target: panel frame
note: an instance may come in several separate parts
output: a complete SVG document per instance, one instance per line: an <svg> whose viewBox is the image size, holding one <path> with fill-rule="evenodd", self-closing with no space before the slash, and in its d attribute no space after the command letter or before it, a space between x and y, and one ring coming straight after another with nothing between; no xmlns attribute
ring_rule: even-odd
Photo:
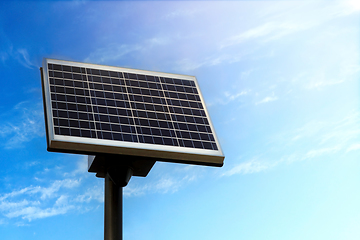
<svg viewBox="0 0 360 240"><path fill-rule="evenodd" d="M218 139L210 117L205 104L204 99L195 76L158 72L143 70L93 64L68 61L44 58L42 70L42 81L46 127L48 151L60 152L83 153L90 155L103 154L111 154L135 156L146 158L153 158L159 161L183 163L188 163L200 165L219 166L223 165L224 156ZM84 68L91 68L109 71L122 72L155 76L188 80L194 81L197 90L210 127L217 146L219 150L213 150L175 146L151 144L91 138L59 135L55 134L54 129L51 95L48 67L48 63L53 64L66 65Z"/></svg>

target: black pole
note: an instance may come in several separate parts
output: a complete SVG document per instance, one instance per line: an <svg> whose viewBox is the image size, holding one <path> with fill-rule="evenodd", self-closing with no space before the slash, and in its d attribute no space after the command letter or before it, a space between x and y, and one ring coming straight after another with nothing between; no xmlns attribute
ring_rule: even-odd
<svg viewBox="0 0 360 240"><path fill-rule="evenodd" d="M122 185L115 183L111 178L109 172L107 172L105 178L105 185L104 220L104 240L123 240L122 231L123 226L122 221L122 210L123 206L122 202L123 194L122 190Z"/></svg>

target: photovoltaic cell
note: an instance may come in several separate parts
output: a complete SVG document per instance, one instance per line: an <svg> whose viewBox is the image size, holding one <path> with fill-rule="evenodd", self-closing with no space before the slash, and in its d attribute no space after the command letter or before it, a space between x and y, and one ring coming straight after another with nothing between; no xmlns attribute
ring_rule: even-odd
<svg viewBox="0 0 360 240"><path fill-rule="evenodd" d="M136 143L218 151L219 147L206 112L195 80L188 77L182 77L177 75L163 74L137 70L125 69L120 68L108 70L102 66L82 64L75 65L70 62L46 60L44 68L44 79L48 81L50 100L50 112L52 124L48 124L55 135L89 139L108 140L122 142Z"/></svg>

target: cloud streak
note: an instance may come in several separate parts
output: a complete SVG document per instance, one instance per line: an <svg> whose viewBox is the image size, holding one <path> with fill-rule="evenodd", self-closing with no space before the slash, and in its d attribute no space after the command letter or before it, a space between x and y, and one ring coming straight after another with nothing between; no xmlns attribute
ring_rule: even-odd
<svg viewBox="0 0 360 240"><path fill-rule="evenodd" d="M72 211L78 211L82 212L90 210L96 205L103 202L103 186L97 184L87 188L85 188L84 175L89 173L76 170L64 175L68 178L52 180L48 185L29 186L0 195L0 216L2 215L4 219L20 221L20 225L24 225L25 223L21 221L24 220L28 222L39 219L65 214ZM78 165L78 169L83 169L82 162L80 158Z"/></svg>
<svg viewBox="0 0 360 240"><path fill-rule="evenodd" d="M90 62L103 63L111 61L118 60L133 52L135 52L141 50L142 48L140 45L136 44L123 44L119 45L115 44L113 44L103 48L100 48L91 53L86 59L83 60L86 62Z"/></svg>
<svg viewBox="0 0 360 240"><path fill-rule="evenodd" d="M303 126L290 131L288 130L276 136L272 136L270 141L267 144L267 148L263 149L261 155L271 156L261 160L261 157L251 157L251 154L260 154L257 152L251 152L246 160L234 165L226 170L222 175L228 177L240 174L242 175L258 173L267 171L281 164L289 164L301 161L310 161L318 159L325 159L322 157L343 156L360 150L360 144L357 139L360 133L360 124L359 126L360 114L358 111L351 111L348 115L335 121L311 121Z"/></svg>
<svg viewBox="0 0 360 240"><path fill-rule="evenodd" d="M124 190L124 196L128 197L139 196L152 193L161 193L159 194L173 193L178 191L187 184L194 181L198 178L200 174L200 170L196 168L196 171L192 165L188 166L182 167L177 168L179 174L175 173L170 175L161 173L158 178L149 181L145 184L137 184L134 182L130 182L128 186ZM164 167L166 165L160 165Z"/></svg>
<svg viewBox="0 0 360 240"><path fill-rule="evenodd" d="M162 194L175 192L179 190L179 188L187 182L192 181L193 179L186 176L181 179L177 179L172 177L163 177L160 179L151 183L148 183L144 185L138 186L134 186L130 185L125 188L124 191L124 196L128 197L135 196L139 196L150 193L162 193Z"/></svg>
<svg viewBox="0 0 360 240"><path fill-rule="evenodd" d="M261 172L271 168L278 164L277 163L271 164L264 162L260 161L256 158L253 159L249 161L243 162L234 166L229 170L225 171L222 175L223 176L231 176L237 174L249 174Z"/></svg>
<svg viewBox="0 0 360 240"><path fill-rule="evenodd" d="M255 105L263 104L265 103L272 102L278 100L278 97L273 94L271 95L273 96L268 96L261 100L255 103Z"/></svg>
<svg viewBox="0 0 360 240"><path fill-rule="evenodd" d="M6 194L0 197L0 211L5 217L10 218L19 218L31 221L35 219L43 218L57 215L64 214L71 209L75 208L73 205L69 204L65 201L68 196L59 194L60 188L73 188L78 185L76 180L65 179L67 180L56 181L49 187L43 187L39 186L33 187L29 187L16 191ZM58 196L55 202L52 206L43 208L43 206L48 205L47 200L55 198ZM25 199L18 201L19 198L39 199L33 201Z"/></svg>
<svg viewBox="0 0 360 240"><path fill-rule="evenodd" d="M275 40L292 33L306 29L309 27L302 25L293 23L271 22L267 22L262 25L255 27L237 35L231 37L225 40L223 44L220 45L220 49L240 44L249 41L257 39L262 39L262 41L266 42L271 40Z"/></svg>
<svg viewBox="0 0 360 240"><path fill-rule="evenodd" d="M33 105L28 102L21 102L14 107L11 111L7 113L3 113L3 116L10 115L15 115L14 119L17 119L12 121L7 121L5 117L3 117L4 121L0 121L0 138L5 139L2 143L3 147L10 149L22 147L22 144L31 140L36 137L41 137L45 135L43 123L43 111L42 107L40 103Z"/></svg>

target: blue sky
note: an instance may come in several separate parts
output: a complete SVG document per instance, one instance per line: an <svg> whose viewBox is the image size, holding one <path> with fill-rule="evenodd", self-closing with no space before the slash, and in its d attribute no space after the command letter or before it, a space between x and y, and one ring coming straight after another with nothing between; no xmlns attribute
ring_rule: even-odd
<svg viewBox="0 0 360 240"><path fill-rule="evenodd" d="M157 162L146 178L133 177L124 191L124 239L277 239L327 239L360 239L360 137L359 87L360 3L355 1L285 1L177 2L163 1L129 2L65 1L59 2L37 1L0 1L0 66L2 86L0 90L0 227L1 239L103 239L103 180L87 172L87 156L47 152L39 70L43 57L190 75L196 76L225 155L225 165L221 168L196 166Z"/></svg>

